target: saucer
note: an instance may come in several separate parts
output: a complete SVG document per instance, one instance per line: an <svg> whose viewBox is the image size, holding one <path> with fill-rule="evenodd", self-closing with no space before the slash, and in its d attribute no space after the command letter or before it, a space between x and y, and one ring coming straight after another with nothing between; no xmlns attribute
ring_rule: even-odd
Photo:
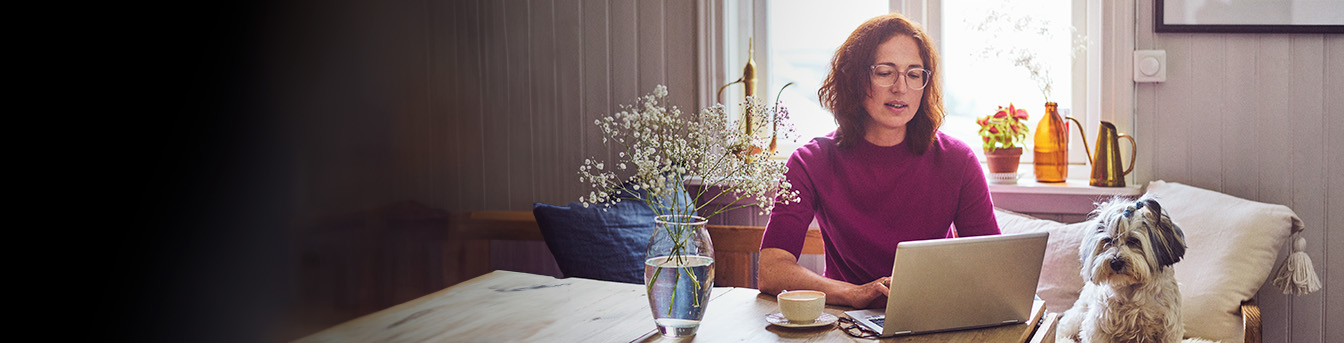
<svg viewBox="0 0 1344 343"><path fill-rule="evenodd" d="M1014 173L988 173L990 184L1017 184L1019 179L1021 175L1017 173L1013 172Z"/></svg>
<svg viewBox="0 0 1344 343"><path fill-rule="evenodd" d="M766 316L767 321L772 324L787 327L795 328L812 327L830 325L834 323L839 319L835 316L827 313L823 313L814 321L807 323L793 323L789 321L782 314L777 312Z"/></svg>

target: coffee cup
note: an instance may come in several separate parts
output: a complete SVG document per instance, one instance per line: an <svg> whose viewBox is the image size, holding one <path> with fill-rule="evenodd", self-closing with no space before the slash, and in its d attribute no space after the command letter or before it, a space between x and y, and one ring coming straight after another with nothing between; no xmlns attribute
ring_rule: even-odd
<svg viewBox="0 0 1344 343"><path fill-rule="evenodd" d="M777 297L781 313L789 322L796 323L810 323L816 320L821 315L825 305L825 293L819 291L805 290L799 290L795 291L787 291L780 293Z"/></svg>

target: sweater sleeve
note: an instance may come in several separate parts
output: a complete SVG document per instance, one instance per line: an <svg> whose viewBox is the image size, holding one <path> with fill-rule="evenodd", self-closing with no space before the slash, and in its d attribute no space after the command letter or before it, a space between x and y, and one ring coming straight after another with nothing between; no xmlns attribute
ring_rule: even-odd
<svg viewBox="0 0 1344 343"><path fill-rule="evenodd" d="M963 169L962 182L957 211L953 221L959 236L963 237L989 235L996 235L1001 233L996 221L993 211L993 206L984 172L974 155L971 154L965 158L966 163Z"/></svg>
<svg viewBox="0 0 1344 343"><path fill-rule="evenodd" d="M787 163L788 170L785 175L793 190L798 191L798 201L785 204L776 204L771 213L762 238L761 249L770 248L778 248L792 253L795 258L800 257L808 228L814 218L815 212L815 200L814 185L802 157L807 154L804 149L800 149L792 155Z"/></svg>

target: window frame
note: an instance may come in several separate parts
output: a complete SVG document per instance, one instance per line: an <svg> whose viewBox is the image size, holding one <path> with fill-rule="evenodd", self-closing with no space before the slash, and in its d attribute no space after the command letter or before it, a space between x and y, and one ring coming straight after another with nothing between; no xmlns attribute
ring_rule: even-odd
<svg viewBox="0 0 1344 343"><path fill-rule="evenodd" d="M1103 28L1115 29L1119 24L1103 22L1103 11L1115 11L1116 4L1107 5L1101 0L1073 0L1075 4L1073 12L1074 22L1086 20L1085 34L1090 41L1084 55L1086 63L1074 66L1073 99L1072 115L1082 123L1084 132L1094 132L1101 121L1109 121L1132 131L1132 110L1118 115L1112 110L1131 110L1133 104L1119 105L1111 104L1112 113L1103 113L1102 94L1128 96L1126 103L1132 102L1133 82L1113 76L1128 73L1130 65L1103 67L1103 58L1115 59L1116 49L1132 50L1132 42L1114 42L1103 34ZM703 107L717 102L719 87L742 76L742 68L746 63L748 37L768 37L768 1L699 0L701 24L700 36L701 58L700 99ZM943 51L942 26L941 20L931 21L927 18L941 18L942 2L938 0L889 0L887 7L923 24ZM758 95L772 101L776 90L767 89L770 80L769 39L752 39L756 69ZM1082 136L1073 133L1070 139L1070 180L1087 179L1090 173ZM722 97L728 104L736 103L730 99L740 99L744 94L741 86L733 86L723 90ZM786 159L797 146L807 143L801 139L786 146L783 142L773 158ZM1024 164L1030 164L1031 156L1024 156Z"/></svg>

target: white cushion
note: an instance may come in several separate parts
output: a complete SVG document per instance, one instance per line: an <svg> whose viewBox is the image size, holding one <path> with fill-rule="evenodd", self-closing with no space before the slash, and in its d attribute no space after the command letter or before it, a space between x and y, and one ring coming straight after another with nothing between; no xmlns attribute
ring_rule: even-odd
<svg viewBox="0 0 1344 343"><path fill-rule="evenodd" d="M1077 299L1084 284L1080 271L1079 246L1086 234L1088 222L1065 224L1050 220L1040 219L1017 213L995 209L996 219L1003 234L1034 232L1049 232L1049 237L1036 295L1043 300L1048 312L1063 312L1071 307Z"/></svg>
<svg viewBox="0 0 1344 343"><path fill-rule="evenodd" d="M1172 182L1154 181L1147 186L1147 193L1153 195L1184 233L1188 247L1183 260L1175 265L1176 277L1181 288L1183 317L1187 336L1226 342L1242 342L1244 333L1239 310L1240 303L1253 297L1269 277L1280 249L1292 231L1302 224L1294 212L1285 206L1251 201L1212 191ZM996 209L996 217L1003 233L1046 231L1051 234L1037 291L1050 312L1062 312L1073 305L1083 285L1078 249L1089 222L1065 224Z"/></svg>
<svg viewBox="0 0 1344 343"><path fill-rule="evenodd" d="M1303 225L1294 212L1286 206L1252 201L1212 191L1172 182L1154 181L1147 186L1147 193L1153 195L1180 228L1184 231L1188 248L1184 259L1175 265L1176 277L1182 291L1182 311L1188 336L1231 342L1243 342L1242 318L1238 315L1241 302L1252 298L1269 277L1281 247L1294 229Z"/></svg>

